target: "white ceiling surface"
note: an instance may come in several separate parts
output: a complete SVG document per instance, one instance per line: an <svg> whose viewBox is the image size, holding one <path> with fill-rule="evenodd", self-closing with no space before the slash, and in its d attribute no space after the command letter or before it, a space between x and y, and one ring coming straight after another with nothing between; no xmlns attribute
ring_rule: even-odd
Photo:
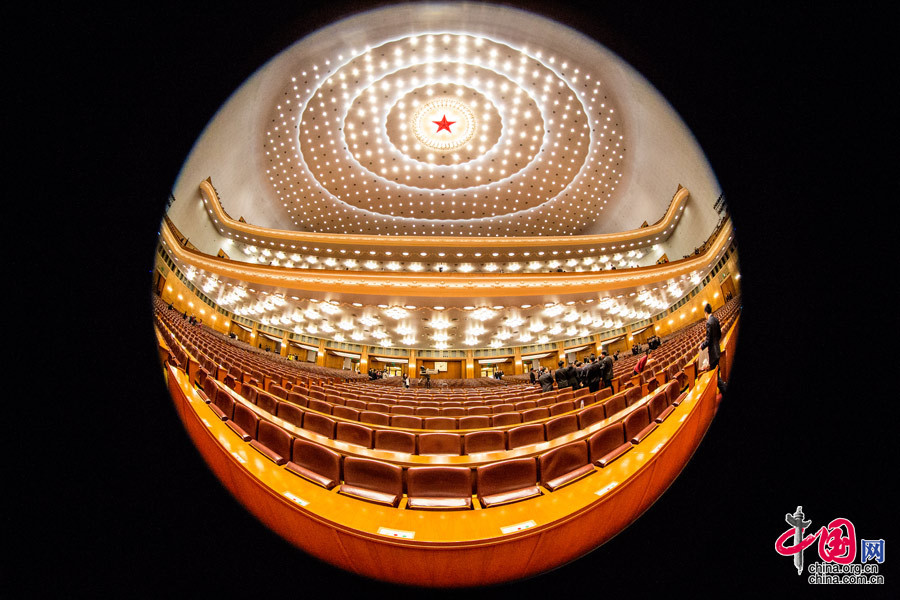
<svg viewBox="0 0 900 600"><path fill-rule="evenodd" d="M353 59L350 49L362 54L366 47L377 47L423 33L450 33L486 38L488 44L501 43L515 49L525 49L529 57L563 73L562 64L571 62L565 84L577 88L577 77L590 74L608 97L607 107L616 106L615 119L622 119L618 133L624 135L620 179L602 211L600 201L592 207L570 209L590 213L598 219L566 234L613 233L637 228L645 221L652 223L661 217L680 183L693 194L678 228L665 247L672 259L691 252L712 230L718 218L712 207L721 190L700 147L673 109L644 78L607 49L571 29L522 11L489 5L457 4L439 5L395 6L351 17L326 28L298 42L268 62L231 96L209 123L188 158L174 186L175 201L168 214L198 248L213 255L223 246L223 239L207 218L197 185L210 176L224 206L233 218L243 217L248 223L282 229L314 230L294 225L265 170L270 167L265 151L275 109L292 88L291 79L312 64L339 72L339 54L345 63ZM558 221L559 197L529 211L535 220ZM524 212L507 219L488 218L475 221L513 228L507 235L534 233L516 230L518 224L525 225ZM318 205L326 215L348 204L332 200ZM548 137L542 143L536 165L553 149L546 144ZM352 209L362 221L372 221L373 213ZM572 83L572 69L576 63L583 69ZM360 233L359 225L346 232ZM542 57L534 58L540 47ZM331 65L323 64L331 56ZM294 144L299 142L293 130Z"/></svg>
<svg viewBox="0 0 900 600"><path fill-rule="evenodd" d="M484 37L488 45L499 43L527 51L530 69L542 70L542 78L565 63L601 82L607 108L614 107L625 149L619 158L621 175L604 206L602 199L583 209L597 220L556 234L601 234L632 230L661 219L680 183L692 193L672 236L659 244L673 261L693 252L712 232L720 216L711 208L721 192L707 160L686 126L649 82L609 51L575 31L523 11L481 4L421 5L389 7L346 19L298 42L265 64L226 102L205 129L185 163L172 191L176 199L167 215L200 251L214 256L231 241L216 229L199 194L199 183L210 176L228 215L264 227L298 230L265 170L270 168L273 112L292 87L291 79L312 64L335 70L368 47L379 47L425 33L452 34L449 39ZM610 292L509 298L389 298L382 296L327 294L253 286L219 277L207 290L208 276L200 274L196 283L218 301L236 287L253 288L249 297L228 309L256 309L249 318L294 331L366 344L427 348L494 347L550 342L607 331L647 318L675 302L700 281L705 269L677 280L663 281L648 289L627 287ZM558 196L504 220L488 217L474 221L512 228L508 235L529 235L528 222L557 220L561 202L573 203L573 190L563 187ZM323 209L329 218L349 204L321 193L315 192L322 200L305 208L309 211ZM378 216L356 207L350 211L364 224L347 226L345 233L369 233ZM595 131L602 129L595 118L593 91L578 95ZM303 316L318 309L317 301L332 301L340 311L333 315ZM405 318L386 317L384 307L416 305ZM533 166L558 149L545 135ZM290 128L296 147L288 156L309 156L309 148L300 144L296 128ZM471 317L474 307L494 307L494 315L483 321ZM590 159L578 168L595 169L591 162L603 152L594 148L599 137L592 134ZM543 121L553 118L552 107L541 107ZM274 306L266 300L279 294L287 303ZM423 221L396 220L405 227ZM566 159L584 158L561 150ZM327 152L315 160L335 160ZM447 307L445 311L430 309L439 303ZM331 132L338 146L341 133ZM345 121L329 119L331 127ZM580 173L571 180L577 186Z"/></svg>

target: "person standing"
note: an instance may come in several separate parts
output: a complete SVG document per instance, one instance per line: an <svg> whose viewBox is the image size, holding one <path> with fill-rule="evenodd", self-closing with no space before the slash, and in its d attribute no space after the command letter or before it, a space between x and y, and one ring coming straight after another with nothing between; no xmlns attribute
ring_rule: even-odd
<svg viewBox="0 0 900 600"><path fill-rule="evenodd" d="M558 369L554 372L554 377L556 381L558 390L561 390L568 387L571 387L567 370L565 367L565 362L561 360L558 363Z"/></svg>
<svg viewBox="0 0 900 600"><path fill-rule="evenodd" d="M594 357L591 363L587 368L587 375L586 379L589 390L592 393L599 391L603 372L603 367L598 359Z"/></svg>
<svg viewBox="0 0 900 600"><path fill-rule="evenodd" d="M542 392L552 391L553 387L553 383L554 379L549 370L545 367L541 367L541 374L537 381L541 384Z"/></svg>
<svg viewBox="0 0 900 600"><path fill-rule="evenodd" d="M534 368L529 369L529 376L530 382L533 386L536 382L536 376Z"/></svg>
<svg viewBox="0 0 900 600"><path fill-rule="evenodd" d="M701 349L708 348L709 364L708 368L703 370L711 370L717 367L719 362L720 356L721 329L720 324L716 316L712 314L711 304L707 303L704 309L707 315L706 328L706 338L701 345ZM717 386L720 393L725 394L726 384L722 379L717 370Z"/></svg>
<svg viewBox="0 0 900 600"><path fill-rule="evenodd" d="M602 365L602 370L601 379L603 388L609 387L611 391L614 391L612 384L614 366L612 357L610 357L607 351L604 349L601 353L602 359L601 361Z"/></svg>

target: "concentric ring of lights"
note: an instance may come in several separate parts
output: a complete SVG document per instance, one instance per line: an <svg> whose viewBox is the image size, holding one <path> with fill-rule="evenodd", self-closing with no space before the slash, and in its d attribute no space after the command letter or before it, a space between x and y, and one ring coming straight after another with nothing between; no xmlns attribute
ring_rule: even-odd
<svg viewBox="0 0 900 600"><path fill-rule="evenodd" d="M506 43L468 34L427 34L392 40L370 48L335 66L328 59L323 70L316 64L294 77L272 120L275 124L264 140L270 164L267 174L297 228L325 232L359 231L387 234L441 234L502 235L504 230L520 235L580 232L603 207L621 178L624 143L619 124L611 119L614 111L600 81L565 61L542 57L542 51L517 49ZM445 163L402 152L386 130L384 118L404 96L430 86L468 88L493 103L504 125L498 142L468 162L447 157ZM512 100L535 102L528 125ZM352 115L365 119L365 130L353 122ZM480 132L476 129L469 145L479 142ZM499 81L506 81L506 93L501 93ZM540 131L531 129L540 118Z"/></svg>
<svg viewBox="0 0 900 600"><path fill-rule="evenodd" d="M454 150L465 146L474 136L477 126L477 121L473 112L463 103L452 98L443 97L427 102L419 106L412 117L410 125L417 140L422 144L433 150L444 151ZM438 131L432 131L435 122L431 117L436 116L436 113L442 113L445 119L448 109L455 120L451 123L457 126L457 132L452 132L448 126L447 130L451 136L449 140L438 137L442 132L441 125L438 126Z"/></svg>

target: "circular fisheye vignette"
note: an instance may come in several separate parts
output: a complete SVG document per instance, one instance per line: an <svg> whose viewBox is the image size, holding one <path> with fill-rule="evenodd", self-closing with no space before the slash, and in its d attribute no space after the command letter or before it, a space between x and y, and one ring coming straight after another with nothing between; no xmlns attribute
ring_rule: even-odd
<svg viewBox="0 0 900 600"><path fill-rule="evenodd" d="M240 186L238 174L230 181L215 165L247 158L209 149L234 133L240 111L268 111L283 86L296 87L295 73L321 72L313 78L319 87L340 81L341 65L377 63L372 51L403 38L412 47L465 39L468 46L493 48L496 54L443 56L431 45L432 64L411 50L417 64L471 65L498 70L530 93L544 113L533 116L550 124L569 112L596 126L585 132L590 150L564 157L577 172L534 201L531 208L549 210L563 203L568 188L591 181L590 152L630 130L626 119L677 119L663 99L656 99L658 114L638 114L617 87L626 74L637 78L596 42L578 36L577 50L566 53L573 31L543 18L508 8L481 6L455 23L454 34L439 34L431 24L436 9L388 8L348 18L295 44L252 76L275 89L268 99L243 105L240 89L210 123L179 175L177 198L163 222L154 299L158 346L169 390L188 434L220 481L260 521L299 548L334 565L368 577L401 584L452 587L487 585L533 576L579 558L623 530L660 496L682 470L711 422L735 352L740 285L733 231L728 218L715 219L711 235L680 261L691 261L686 278L657 282L679 299L652 316L653 328L627 327L619 342L601 320L593 349L631 354L630 348L657 334L681 333L651 351L645 365L665 362L666 370L620 375L607 397L558 388L551 404L524 399L531 392L505 398L525 402L516 425L441 430L396 426L391 417L399 399L387 397L363 375L352 377L324 365L323 355L344 347L323 327L316 336L271 317L289 299L311 298L306 270L280 263L256 280L253 262L238 253L250 246L262 247L274 261L293 229L288 217L245 242L225 233L216 207L197 185L212 172L224 190ZM469 107L449 98L420 103L408 116L411 138L430 149L461 148L477 139L479 119ZM530 136L514 103L486 88L503 124L489 151L495 159L518 138L538 144L538 150L560 147L552 135ZM316 161L299 161L300 149L291 168L305 173L307 187L339 206L350 205L347 197L330 196L313 163L333 154L324 150ZM696 196L718 186L710 172L696 182L675 219L692 216L706 226L713 218L695 205ZM499 177L457 187L474 195L487 186L507 185L539 164L531 157ZM302 122L284 120L276 127L283 138L260 132L271 148L284 143L304 148ZM717 357L706 348L706 304L716 308L723 348L717 369L708 369ZM499 448L466 453L463 435L496 431L504 438ZM428 84L428 79L411 79L375 107L374 115L384 117L403 94ZM335 32L361 36L358 56L328 46ZM294 100L295 118L313 108L320 89L309 84ZM423 453L423 440L445 444L450 437L459 447L455 453ZM613 114L602 109L620 105L616 134L594 135ZM541 440L517 446L510 437L523 428L540 431ZM598 64L583 46L615 65L590 77L589 65ZM521 413L553 405L559 412L525 422ZM577 428L554 438L554 417L564 417ZM395 50L382 69L402 69L404 53ZM702 174L709 167L698 148L688 148L700 158L688 167ZM622 185L640 175L630 171L625 178L609 173L607 181ZM254 174L279 196L275 175ZM520 42L541 30L544 48ZM395 446L377 444L378 431L393 435ZM680 350L673 356L658 353L674 339ZM362 367L362 353L343 352L354 365ZM712 210L721 217L725 199L719 192ZM685 246L676 236L667 238L671 252ZM369 205L363 218L375 219L384 214ZM671 127L694 146L679 120ZM414 374L413 352L402 357ZM451 121L463 121L462 133L453 132ZM561 107L553 86L565 88ZM549 362L570 357L550 351ZM434 132L415 129L433 120ZM465 89L478 89L479 82L468 78ZM421 33L409 34L410 21L421 27ZM362 137L389 135L374 128ZM338 126L341 115L319 123ZM657 264L679 263L664 254ZM595 196L598 206L615 198ZM381 142L382 154L397 146ZM601 98L594 88L608 85ZM355 83L365 92L365 76Z"/></svg>

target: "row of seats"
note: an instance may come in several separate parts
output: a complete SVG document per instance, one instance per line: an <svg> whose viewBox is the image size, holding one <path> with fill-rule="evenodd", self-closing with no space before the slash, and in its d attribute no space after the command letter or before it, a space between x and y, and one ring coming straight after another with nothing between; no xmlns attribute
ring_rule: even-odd
<svg viewBox="0 0 900 600"><path fill-rule="evenodd" d="M246 442L268 459L310 482L367 501L398 507L405 493L409 509L473 509L472 496L476 496L483 507L487 508L542 495L541 486L552 492L606 466L640 442L660 424L684 398L684 393L670 403L667 393L661 392L622 420L610 424L582 440L564 444L533 457L512 458L474 467L454 466L404 466L364 457L346 456L307 439L295 437L277 425L259 417L248 408L237 402L223 388L218 388L215 401L210 405L219 417Z"/></svg>
<svg viewBox="0 0 900 600"><path fill-rule="evenodd" d="M623 393L569 414L558 416L541 423L529 423L505 429L482 429L461 433L445 431L428 431L414 432L401 429L387 429L372 427L356 422L339 421L319 413L310 411L288 400L279 400L267 394L260 393L255 396L256 406L266 414L277 417L294 426L328 438L366 448L423 455L466 455L476 453L508 450L552 440L587 428L596 423L614 416L641 399L636 395ZM254 411L235 400L225 388L208 378L204 391L198 392L220 417L231 420L240 426L256 423L260 418ZM681 391L673 381L652 398L649 403L662 409L667 405L676 405ZM392 426L402 427L404 422L392 421ZM407 418L401 414L397 419Z"/></svg>

